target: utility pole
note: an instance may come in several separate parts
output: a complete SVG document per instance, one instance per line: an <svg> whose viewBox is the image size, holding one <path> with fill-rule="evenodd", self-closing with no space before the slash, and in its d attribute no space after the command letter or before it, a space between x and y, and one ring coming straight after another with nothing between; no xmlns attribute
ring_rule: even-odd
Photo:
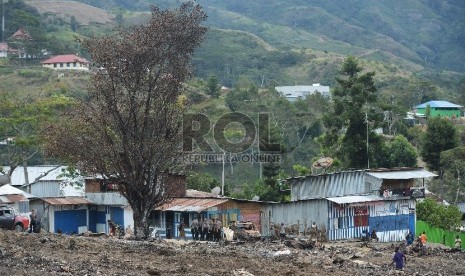
<svg viewBox="0 0 465 276"><path fill-rule="evenodd" d="M369 125L367 111L366 111L365 115L366 131L366 142L367 158L367 166L368 170L370 168L369 155Z"/></svg>
<svg viewBox="0 0 465 276"><path fill-rule="evenodd" d="M225 151L223 151L222 164L222 180L221 195L224 196L224 192L225 180Z"/></svg>
<svg viewBox="0 0 465 276"><path fill-rule="evenodd" d="M5 30L5 15L4 6L5 0L2 0L2 42L5 42L4 36Z"/></svg>

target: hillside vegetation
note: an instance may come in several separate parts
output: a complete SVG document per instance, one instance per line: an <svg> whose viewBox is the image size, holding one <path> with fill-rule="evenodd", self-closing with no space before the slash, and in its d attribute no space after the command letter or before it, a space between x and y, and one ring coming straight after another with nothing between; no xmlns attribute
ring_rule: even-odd
<svg viewBox="0 0 465 276"><path fill-rule="evenodd" d="M381 110L395 112L400 122L407 111L418 104L431 100L447 100L465 106L465 62L463 29L459 29L465 17L461 15L464 9L459 1L450 1L439 4L434 1L411 0L405 3L401 1L326 1L320 0L242 1L199 0L209 16L207 23L210 28L202 45L197 49L193 58L193 79L186 83L189 111L205 113L213 122L222 115L231 111L243 112L254 118L259 111L271 114L273 136L282 143L285 157L279 168L264 168L256 164L226 163L224 177L228 189L234 193L248 189L246 196L263 193L260 176L266 176L267 171L284 172L283 176L296 174L292 166L298 164L310 168L314 160L322 154L316 139L325 131L321 122L323 114L330 104L324 99L313 97L293 104L278 96L274 90L276 85L307 85L317 83L334 87L344 59L349 55L356 56L364 72L376 72L374 79ZM109 34L121 26L126 27L144 23L149 16L148 6L152 1L142 0L62 1L25 1L36 9L17 9L15 13L7 13L7 37L11 35L22 22L33 37L40 33L40 49L46 48L53 54L77 53L89 59L89 54L82 50L75 37ZM0 93L20 98L32 95L63 95L73 97L85 97L87 77L94 72L82 73L66 72L62 74L40 67L40 59L23 60L11 58L0 61ZM208 172L219 180L222 174L223 164L193 166L192 170ZM162 8L171 8L179 5L180 0L161 0L156 3ZM217 80L212 87L227 86L231 90L207 91L210 80ZM408 135L407 126L402 125L394 132Z"/></svg>
<svg viewBox="0 0 465 276"><path fill-rule="evenodd" d="M105 10L88 5L75 1L46 1L30 0L25 2L38 10L42 14L54 15L66 21L70 21L70 17L74 16L81 25L88 25L92 23L104 24L111 23L113 20L114 16L105 11Z"/></svg>

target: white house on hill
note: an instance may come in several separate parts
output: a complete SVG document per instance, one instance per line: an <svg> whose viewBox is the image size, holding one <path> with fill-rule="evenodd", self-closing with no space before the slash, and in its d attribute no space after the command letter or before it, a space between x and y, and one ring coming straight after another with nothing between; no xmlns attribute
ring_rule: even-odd
<svg viewBox="0 0 465 276"><path fill-rule="evenodd" d="M89 66L90 62L83 58L76 55L59 55L54 57L53 57L42 62L43 67L50 68L56 70L89 70Z"/></svg>
<svg viewBox="0 0 465 276"><path fill-rule="evenodd" d="M277 91L283 96L287 99L292 102L296 101L299 99L304 99L306 96L311 95L316 93L320 93L322 95L326 98L330 98L331 96L329 88L329 86L322 86L318 83L317 83L310 86L311 85L288 86L279 86L275 87L276 91Z"/></svg>

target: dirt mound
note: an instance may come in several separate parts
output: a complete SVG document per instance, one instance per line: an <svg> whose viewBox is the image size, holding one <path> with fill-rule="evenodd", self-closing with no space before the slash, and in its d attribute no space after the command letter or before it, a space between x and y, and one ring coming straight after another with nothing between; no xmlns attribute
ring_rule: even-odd
<svg viewBox="0 0 465 276"><path fill-rule="evenodd" d="M277 242L231 243L215 243L169 240L153 240L141 241L120 239L104 236L71 236L42 233L38 234L19 233L12 231L0 230L0 275L245 275L345 275L386 275L394 272L392 266L388 266L392 257L394 244L372 243L367 245L360 242L330 242L305 250L292 246ZM462 275L465 253L454 253L437 246L425 258L407 254L406 275Z"/></svg>

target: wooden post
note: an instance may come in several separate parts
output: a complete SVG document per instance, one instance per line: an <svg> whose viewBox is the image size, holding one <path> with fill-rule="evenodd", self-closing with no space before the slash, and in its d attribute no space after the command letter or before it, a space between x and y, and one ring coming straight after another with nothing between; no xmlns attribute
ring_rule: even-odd
<svg viewBox="0 0 465 276"><path fill-rule="evenodd" d="M306 234L307 224L307 219L305 219L304 222L304 229L303 234L305 238L306 236L307 232Z"/></svg>
<svg viewBox="0 0 465 276"><path fill-rule="evenodd" d="M298 219L297 224L297 233L298 231L297 236L300 236L300 219Z"/></svg>

